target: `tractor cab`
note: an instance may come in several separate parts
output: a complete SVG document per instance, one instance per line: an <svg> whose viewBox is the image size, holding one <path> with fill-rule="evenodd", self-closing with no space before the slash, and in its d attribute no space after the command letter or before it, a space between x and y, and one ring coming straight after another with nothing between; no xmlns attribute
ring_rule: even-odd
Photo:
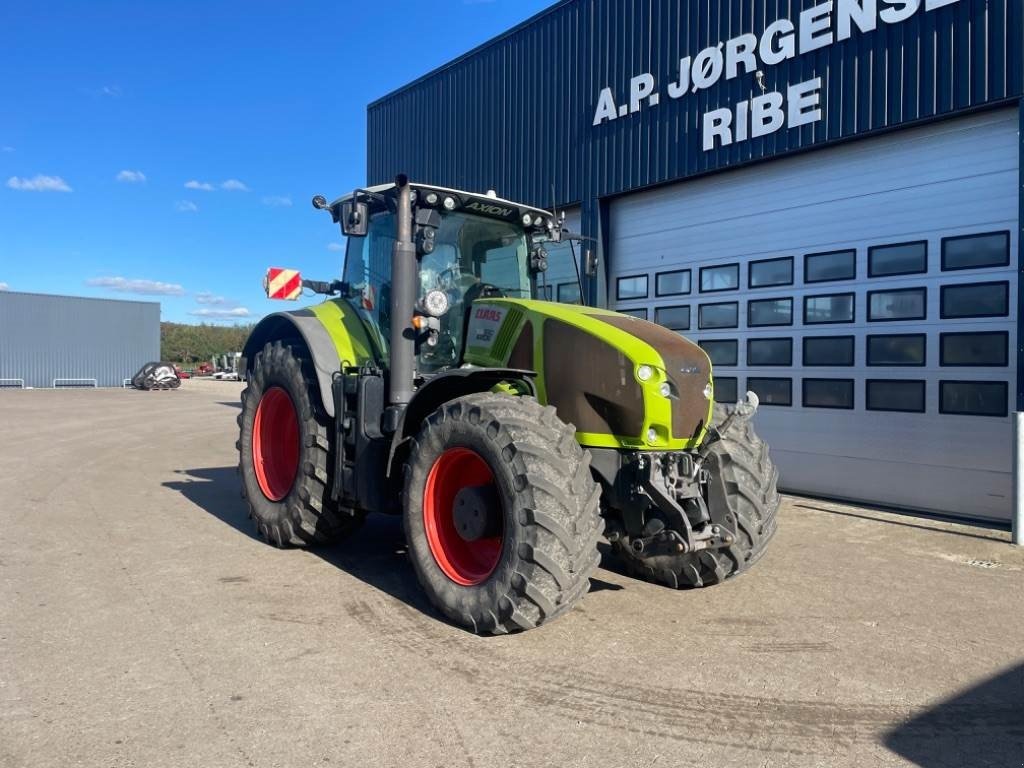
<svg viewBox="0 0 1024 768"><path fill-rule="evenodd" d="M410 200L413 210L413 233L417 262L415 326L422 331L416 347L417 371L423 375L460 365L463 358L471 306L476 300L498 298L552 300L580 304L581 294L573 236L563 230L561 221L552 213L499 199L491 194L481 195L438 187L412 185ZM356 191L330 205L348 238L342 282L385 351L390 349L392 255L398 235L395 184Z"/></svg>

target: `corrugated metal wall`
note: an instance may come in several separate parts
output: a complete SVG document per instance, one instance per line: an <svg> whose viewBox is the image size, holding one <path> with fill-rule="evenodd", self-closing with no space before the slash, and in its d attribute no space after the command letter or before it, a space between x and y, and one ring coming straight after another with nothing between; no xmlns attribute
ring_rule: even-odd
<svg viewBox="0 0 1024 768"><path fill-rule="evenodd" d="M0 378L23 378L27 387L51 387L55 378L96 378L99 386L121 386L123 379L131 377L146 362L160 359L160 304L155 302L120 301L11 292L0 292Z"/></svg>
<svg viewBox="0 0 1024 768"><path fill-rule="evenodd" d="M502 196L542 205L550 204L552 183L558 205L584 202L584 229L596 235L598 198L909 123L1013 99L1022 95L1024 6L1021 0L964 0L927 12L923 0L919 11L908 20L878 28L763 69L768 91L821 76L824 118L818 123L705 152L701 142L703 113L761 94L750 73L675 100L663 97L657 106L594 127L592 123L600 89L610 85L619 105L625 100L631 76L651 72L661 93L676 74L678 59L747 32L759 35L776 19L797 20L801 11L820 4L822 0L567 0L459 59L368 106L368 183L382 183L402 171L417 179L461 188L497 190Z"/></svg>

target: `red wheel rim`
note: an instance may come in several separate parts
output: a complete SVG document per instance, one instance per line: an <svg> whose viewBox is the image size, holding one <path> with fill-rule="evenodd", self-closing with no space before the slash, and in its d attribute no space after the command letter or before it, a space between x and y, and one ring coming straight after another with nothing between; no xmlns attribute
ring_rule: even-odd
<svg viewBox="0 0 1024 768"><path fill-rule="evenodd" d="M427 540L433 557L446 576L458 585L471 586L484 582L493 572L500 561L503 541L503 535L467 541L457 532L453 514L455 497L462 488L494 485L494 476L488 464L474 451L464 448L452 448L447 450L436 460L427 477L423 509L424 522Z"/></svg>
<svg viewBox="0 0 1024 768"><path fill-rule="evenodd" d="M270 501L279 501L290 492L298 471L299 457L299 438L298 421L294 406L288 393L280 387L272 387L263 394L256 411L253 429L252 444L255 473L261 491Z"/></svg>

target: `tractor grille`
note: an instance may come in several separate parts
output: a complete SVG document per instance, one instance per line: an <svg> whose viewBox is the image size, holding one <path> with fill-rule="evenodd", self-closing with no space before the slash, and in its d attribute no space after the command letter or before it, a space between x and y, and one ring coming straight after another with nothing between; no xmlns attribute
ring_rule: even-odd
<svg viewBox="0 0 1024 768"><path fill-rule="evenodd" d="M508 311L492 347L492 356L498 360L507 360L513 343L517 337L523 317L522 311L512 306Z"/></svg>

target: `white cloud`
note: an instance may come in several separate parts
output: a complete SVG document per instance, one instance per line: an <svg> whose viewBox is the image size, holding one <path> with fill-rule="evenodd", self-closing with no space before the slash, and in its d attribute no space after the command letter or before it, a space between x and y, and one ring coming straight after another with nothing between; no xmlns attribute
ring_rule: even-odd
<svg viewBox="0 0 1024 768"><path fill-rule="evenodd" d="M5 282L0 282L0 291L8 291L9 289L9 284Z"/></svg>
<svg viewBox="0 0 1024 768"><path fill-rule="evenodd" d="M9 153L14 152L15 148L11 146L7 145L3 145L5 146L0 146L0 152Z"/></svg>
<svg viewBox="0 0 1024 768"><path fill-rule="evenodd" d="M244 307L236 307L229 309L212 309L204 308L190 311L189 314L192 316L205 318L218 319L246 318L251 316L249 309Z"/></svg>
<svg viewBox="0 0 1024 768"><path fill-rule="evenodd" d="M266 196L261 199L263 204L269 207L292 207L292 200L286 196Z"/></svg>
<svg viewBox="0 0 1024 768"><path fill-rule="evenodd" d="M117 174L116 179L118 182L131 183L141 183L146 181L146 176L141 171L129 170L122 170Z"/></svg>
<svg viewBox="0 0 1024 768"><path fill-rule="evenodd" d="M237 307L237 302L231 299L226 298L222 296L216 295L208 291L201 291L196 294L196 299L197 303L201 304L223 306Z"/></svg>
<svg viewBox="0 0 1024 768"><path fill-rule="evenodd" d="M48 191L71 192L72 188L61 177L56 176L37 175L30 179L13 176L8 179L6 184L10 189L25 191Z"/></svg>
<svg viewBox="0 0 1024 768"><path fill-rule="evenodd" d="M249 188L242 181L235 179L228 179L221 183L221 188L227 191L249 191Z"/></svg>
<svg viewBox="0 0 1024 768"><path fill-rule="evenodd" d="M120 87L116 85L105 85L100 89L100 93L105 96L116 98L120 97L122 95L122 91Z"/></svg>
<svg viewBox="0 0 1024 768"><path fill-rule="evenodd" d="M175 205L177 212L190 213L198 212L199 208L194 202L186 200L182 201L178 201Z"/></svg>
<svg viewBox="0 0 1024 768"><path fill-rule="evenodd" d="M189 180L183 185L187 189L209 191L213 191L215 188L213 184L206 182L201 182L197 180Z"/></svg>
<svg viewBox="0 0 1024 768"><path fill-rule="evenodd" d="M334 252L340 252L344 250L344 246L340 243L336 242L332 242L327 244L327 250Z"/></svg>
<svg viewBox="0 0 1024 768"><path fill-rule="evenodd" d="M179 296L185 293L184 289L181 285L145 279L130 279L118 276L93 278L86 280L86 285L106 288L113 291L146 295L160 295Z"/></svg>

